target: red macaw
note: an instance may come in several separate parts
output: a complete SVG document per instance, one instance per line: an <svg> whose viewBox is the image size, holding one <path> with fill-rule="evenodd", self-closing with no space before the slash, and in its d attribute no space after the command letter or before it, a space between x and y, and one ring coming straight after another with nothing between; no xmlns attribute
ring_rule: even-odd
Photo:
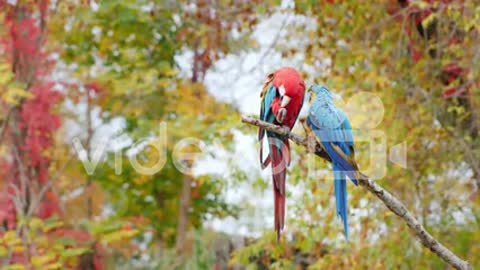
<svg viewBox="0 0 480 270"><path fill-rule="evenodd" d="M288 67L284 67L268 75L267 79L264 84L261 94L261 102L260 119L273 124L285 126L292 129L297 119L303 104L304 99L305 85L299 72L293 68ZM272 166L272 173L274 193L275 230L277 234L277 242L280 237L280 233L284 226L285 212L285 190L286 168L289 164L291 159L289 141L287 137L266 131L260 127L258 137L260 144L260 160L262 169L266 168L270 163ZM263 155L263 138L266 132L267 135L269 147L269 154L264 160Z"/></svg>

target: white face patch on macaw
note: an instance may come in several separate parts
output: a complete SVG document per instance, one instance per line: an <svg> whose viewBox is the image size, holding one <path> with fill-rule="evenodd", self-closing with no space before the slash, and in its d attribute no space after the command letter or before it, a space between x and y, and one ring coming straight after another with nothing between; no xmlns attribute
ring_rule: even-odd
<svg viewBox="0 0 480 270"><path fill-rule="evenodd" d="M281 103L281 107L283 107L287 106L291 99L289 96L284 95L282 98Z"/></svg>
<svg viewBox="0 0 480 270"><path fill-rule="evenodd" d="M282 84L279 88L279 92L281 96L281 107L283 107L287 106L291 99L289 96L285 95L286 90L285 89L284 85Z"/></svg>
<svg viewBox="0 0 480 270"><path fill-rule="evenodd" d="M285 94L285 90L286 92L284 85L282 84L279 88L279 92L281 96L284 96Z"/></svg>

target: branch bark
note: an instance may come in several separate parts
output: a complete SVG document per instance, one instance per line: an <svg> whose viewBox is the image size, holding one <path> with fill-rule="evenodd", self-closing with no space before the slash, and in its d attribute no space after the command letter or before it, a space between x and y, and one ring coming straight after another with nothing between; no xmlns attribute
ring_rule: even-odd
<svg viewBox="0 0 480 270"><path fill-rule="evenodd" d="M404 204L389 192L373 181L363 174L363 179L359 179L359 184L378 198L385 204L385 206L402 219L413 232L423 246L429 249L448 264L457 269L468 270L473 270L472 266L467 261L463 260L443 245L429 233L426 230L407 208ZM275 133L286 136L296 144L308 147L307 139L295 134L291 133L288 129L275 125L250 117L242 116L242 122L248 124L260 127ZM320 157L330 162L331 161L327 154L321 148L316 142L315 149L315 154Z"/></svg>

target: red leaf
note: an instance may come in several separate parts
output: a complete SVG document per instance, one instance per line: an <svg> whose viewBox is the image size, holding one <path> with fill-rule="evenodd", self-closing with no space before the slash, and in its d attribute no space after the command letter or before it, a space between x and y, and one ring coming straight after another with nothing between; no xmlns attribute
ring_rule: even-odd
<svg viewBox="0 0 480 270"><path fill-rule="evenodd" d="M413 47L412 54L412 58L415 63L416 63L421 59L422 55L420 51L414 48Z"/></svg>
<svg viewBox="0 0 480 270"><path fill-rule="evenodd" d="M85 87L90 91L92 91L98 94L101 90L101 89L97 82L91 82L85 85Z"/></svg>

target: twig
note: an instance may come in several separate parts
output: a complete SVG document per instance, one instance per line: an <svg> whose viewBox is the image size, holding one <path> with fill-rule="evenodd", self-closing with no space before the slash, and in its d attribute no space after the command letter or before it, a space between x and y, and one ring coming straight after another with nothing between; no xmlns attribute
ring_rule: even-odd
<svg viewBox="0 0 480 270"><path fill-rule="evenodd" d="M388 209L404 220L404 221L413 232L422 245L429 249L451 266L457 269L468 270L474 269L467 261L464 261L443 245L430 234L425 229L418 221L402 202L395 197L389 192L364 175L362 175L364 179L359 179L359 184L372 193L383 202ZM286 136L297 144L307 147L307 139L292 133L282 127L275 125L250 117L242 116L242 122L248 124L264 128L266 130L282 135ZM316 142L315 149L315 154L320 157L328 161L331 161L326 154Z"/></svg>
<svg viewBox="0 0 480 270"><path fill-rule="evenodd" d="M8 124L12 110L14 109L12 107L8 109L6 116L2 124L2 127L0 129L0 142L2 141L5 133L6 128Z"/></svg>
<svg viewBox="0 0 480 270"><path fill-rule="evenodd" d="M282 22L273 40L269 46L266 50L260 57L256 64L249 70L248 70L246 74L250 74L259 68L263 63L266 58L275 48L281 36L281 33L287 24L287 22L290 16L290 13L288 13Z"/></svg>
<svg viewBox="0 0 480 270"><path fill-rule="evenodd" d="M33 198L27 213L27 217L30 217L35 212L42 201L43 200L46 193L53 185L56 181L58 179L62 176L73 157L73 153L71 153L68 158L67 160L63 165L52 178L50 178L46 184L41 188L37 196Z"/></svg>
<svg viewBox="0 0 480 270"><path fill-rule="evenodd" d="M480 166L477 162L478 160L474 152L472 152L472 146L467 144L466 141L452 131L447 128L445 128L446 132L457 142L460 144L464 151L464 153L465 159L469 159L469 164L474 172L476 187L477 185L477 189L480 189Z"/></svg>
<svg viewBox="0 0 480 270"><path fill-rule="evenodd" d="M20 176L18 177L20 178L21 198L20 198L23 203L23 207L28 206L29 189L29 185L28 176L26 171L26 167L24 166L23 161L20 157L19 151L16 144L13 144L13 152L15 157L16 163L17 161ZM25 214L23 210L23 208L20 213Z"/></svg>
<svg viewBox="0 0 480 270"><path fill-rule="evenodd" d="M239 68L235 77L228 85L233 85L237 84L243 74L251 74L258 70L263 63L267 56L269 56L275 48L281 37L281 33L285 28L287 26L287 22L290 17L290 13L288 13L283 20L273 40L264 52L259 58L256 64L252 66L249 70L245 71L243 67L246 57L243 57L240 63L238 64ZM233 102L236 107L239 107L238 101L232 93Z"/></svg>

